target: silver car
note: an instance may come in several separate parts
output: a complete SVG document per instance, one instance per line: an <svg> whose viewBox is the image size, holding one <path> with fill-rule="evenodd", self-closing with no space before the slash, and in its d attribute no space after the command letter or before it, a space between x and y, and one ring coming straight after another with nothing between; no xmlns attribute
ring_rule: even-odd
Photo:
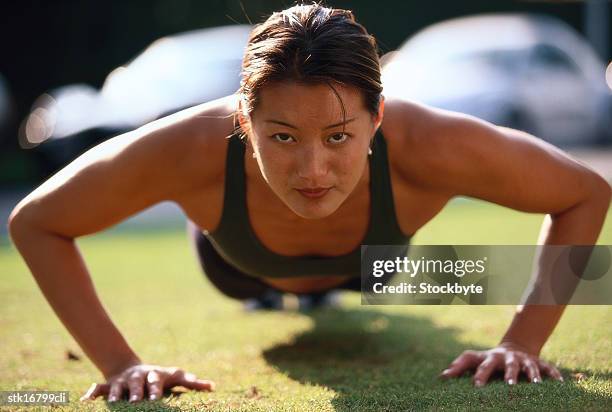
<svg viewBox="0 0 612 412"><path fill-rule="evenodd" d="M84 84L72 84L52 90L38 98L22 129L24 143L34 145L44 141L67 137L78 138L78 134L94 129L102 129L107 137L110 131L124 131L138 127L161 116L233 93L238 89L242 56L252 27L247 25L233 25L192 31L158 39L126 65L118 67L109 74L100 90Z"/></svg>
<svg viewBox="0 0 612 412"><path fill-rule="evenodd" d="M568 25L554 18L536 15L514 14L490 14L453 19L432 25L407 40L400 49L387 56L383 72L384 94L399 96L444 109L470 114L497 124L524 130L559 146L574 146L612 141L612 93L605 80L606 67L588 43Z"/></svg>

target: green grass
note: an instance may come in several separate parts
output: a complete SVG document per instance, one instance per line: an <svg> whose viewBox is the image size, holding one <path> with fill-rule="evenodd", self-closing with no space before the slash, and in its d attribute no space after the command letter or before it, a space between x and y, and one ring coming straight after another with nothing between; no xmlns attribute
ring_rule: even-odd
<svg viewBox="0 0 612 412"><path fill-rule="evenodd" d="M185 392L160 401L133 405L123 402L111 405L101 400L85 404L77 400L90 384L102 378L52 312L15 250L8 246L0 247L0 390L70 390L71 404L58 410L80 411L101 410L133 411L232 410L349 410L568 410L609 410L612 399L612 309L608 306L570 306L541 355L559 366L566 379L563 384L546 380L541 385L521 384L511 388L498 381L479 390L472 388L469 377L444 382L434 377L465 348L484 349L496 344L512 318L513 306L468 307L460 306L360 306L358 293L343 295L343 309L304 314L295 312L244 314L239 303L222 297L203 279L183 230L137 232L114 230L79 241L99 293L110 314L137 353L147 362L179 366L218 383L216 393ZM481 202L455 201L413 239L416 244L534 244L543 216L523 214ZM612 220L609 216L598 243L612 245ZM81 356L79 361L66 359L67 349ZM572 379L575 373L584 373L587 379Z"/></svg>

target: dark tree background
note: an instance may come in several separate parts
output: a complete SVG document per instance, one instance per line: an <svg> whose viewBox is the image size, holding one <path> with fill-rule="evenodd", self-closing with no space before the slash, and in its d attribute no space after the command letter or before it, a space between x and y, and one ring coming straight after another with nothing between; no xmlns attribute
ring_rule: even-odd
<svg viewBox="0 0 612 412"><path fill-rule="evenodd" d="M14 112L9 126L0 132L0 188L20 184L31 184L43 178L34 161L36 149L26 150L20 149L17 142L17 131L20 123L27 115L34 100L48 89L72 83L86 83L99 88L109 72L133 58L153 41L163 36L200 28L239 23L258 22L271 12L295 4L287 0L148 0L122 1L62 0L1 2L0 9L0 74L5 78L14 102ZM326 4L353 10L358 18L378 40L383 52L397 48L405 39L420 29L434 22L462 15L491 12L518 11L542 13L558 17L583 33L583 4L579 2L550 2L505 0L437 1L409 1L329 0Z"/></svg>

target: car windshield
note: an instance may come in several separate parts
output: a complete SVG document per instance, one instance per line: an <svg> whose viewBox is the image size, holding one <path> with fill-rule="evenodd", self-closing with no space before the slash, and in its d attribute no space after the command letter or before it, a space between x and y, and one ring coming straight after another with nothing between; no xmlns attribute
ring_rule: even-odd
<svg viewBox="0 0 612 412"><path fill-rule="evenodd" d="M450 62L460 63L471 62L483 63L495 66L503 70L513 71L525 65L528 60L531 53L531 48L522 48L520 49L492 50L480 51L451 57Z"/></svg>
<svg viewBox="0 0 612 412"><path fill-rule="evenodd" d="M448 61L454 63L464 63L468 62L477 63L482 63L494 66L499 69L513 72L528 65L532 68L539 69L559 69L568 71L574 73L581 73L578 65L562 50L557 47L544 43L529 47L513 49L489 50L475 52L452 56Z"/></svg>

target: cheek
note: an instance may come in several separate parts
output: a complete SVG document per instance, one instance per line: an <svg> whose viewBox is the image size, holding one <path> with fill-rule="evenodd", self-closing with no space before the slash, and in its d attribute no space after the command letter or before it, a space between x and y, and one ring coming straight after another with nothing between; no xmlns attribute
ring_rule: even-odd
<svg viewBox="0 0 612 412"><path fill-rule="evenodd" d="M360 179L365 163L362 153L356 151L352 151L337 157L335 163L335 175L345 183L352 183Z"/></svg>
<svg viewBox="0 0 612 412"><path fill-rule="evenodd" d="M260 152L260 157L258 161L260 169L265 179L270 185L275 187L286 186L289 179L292 173L292 168L291 163L287 156L276 152L272 150L268 151L264 151Z"/></svg>

